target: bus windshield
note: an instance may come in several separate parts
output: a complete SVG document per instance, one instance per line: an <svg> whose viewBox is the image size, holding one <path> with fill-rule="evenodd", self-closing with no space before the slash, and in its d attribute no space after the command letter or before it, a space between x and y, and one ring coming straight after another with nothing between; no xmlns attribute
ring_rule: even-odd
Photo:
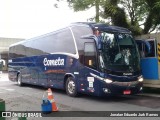
<svg viewBox="0 0 160 120"><path fill-rule="evenodd" d="M101 57L103 61L104 65L107 70L121 71L126 72L132 72L140 70L140 61L139 54L137 49L136 44L131 35L130 34L122 33L112 33L102 32L101 34L102 50Z"/></svg>

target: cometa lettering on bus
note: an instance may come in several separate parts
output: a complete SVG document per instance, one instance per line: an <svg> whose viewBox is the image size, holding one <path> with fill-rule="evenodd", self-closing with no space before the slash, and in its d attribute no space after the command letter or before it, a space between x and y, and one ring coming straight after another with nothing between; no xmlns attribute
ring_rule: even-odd
<svg viewBox="0 0 160 120"><path fill-rule="evenodd" d="M55 59L49 60L46 58L44 58L43 62L44 66L63 66L64 64L64 59L61 59L59 56L58 59Z"/></svg>

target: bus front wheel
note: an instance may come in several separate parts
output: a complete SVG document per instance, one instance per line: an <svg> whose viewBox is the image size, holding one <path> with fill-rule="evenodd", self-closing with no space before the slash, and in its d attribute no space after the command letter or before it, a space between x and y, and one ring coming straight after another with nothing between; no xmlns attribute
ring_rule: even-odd
<svg viewBox="0 0 160 120"><path fill-rule="evenodd" d="M69 96L74 97L76 97L78 95L77 90L77 86L74 79L72 78L74 77L68 77L68 78L66 82L66 92Z"/></svg>
<svg viewBox="0 0 160 120"><path fill-rule="evenodd" d="M21 74L18 74L17 79L17 83L20 87L21 86L23 85L21 77Z"/></svg>

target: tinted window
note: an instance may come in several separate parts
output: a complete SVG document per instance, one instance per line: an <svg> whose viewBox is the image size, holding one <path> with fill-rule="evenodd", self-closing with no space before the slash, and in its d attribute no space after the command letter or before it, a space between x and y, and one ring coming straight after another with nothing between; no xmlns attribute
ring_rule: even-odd
<svg viewBox="0 0 160 120"><path fill-rule="evenodd" d="M84 40L80 38L83 36L93 34L93 32L91 28L86 26L73 26L72 29L74 36L75 37L78 50L80 51L84 49Z"/></svg>
<svg viewBox="0 0 160 120"><path fill-rule="evenodd" d="M146 56L147 57L156 57L157 55L156 51L157 53L156 49L157 50L155 43L157 41L149 41L151 48L150 54L149 52ZM147 51L146 49L145 51Z"/></svg>
<svg viewBox="0 0 160 120"><path fill-rule="evenodd" d="M15 46L13 46L9 48L9 58L14 58L15 54L15 48L14 50Z"/></svg>
<svg viewBox="0 0 160 120"><path fill-rule="evenodd" d="M17 44L15 51L16 49L15 53L17 54L17 57L25 57L26 51L24 45L20 45L22 44L18 45Z"/></svg>
<svg viewBox="0 0 160 120"><path fill-rule="evenodd" d="M85 56L84 59L84 63L85 65L95 69L97 68L96 52L96 50L95 43L93 42L89 42L91 43L85 43L84 46L84 52Z"/></svg>
<svg viewBox="0 0 160 120"><path fill-rule="evenodd" d="M23 57L27 56L26 55L26 51L24 45L19 44L19 45L14 46L10 47L9 52L9 58Z"/></svg>
<svg viewBox="0 0 160 120"><path fill-rule="evenodd" d="M39 50L40 53L45 53L43 54L58 52L70 53L75 54L76 52L74 41L70 30L69 29L65 29L63 30L62 30L51 35L45 36L35 41L34 42L33 44L35 45L35 49L38 50Z"/></svg>
<svg viewBox="0 0 160 120"><path fill-rule="evenodd" d="M79 59L82 64L84 64L84 43L87 42L93 41L95 40L90 40L82 39L81 37L86 35L93 34L93 32L91 28L86 26L73 26L72 29L76 42L79 55Z"/></svg>
<svg viewBox="0 0 160 120"><path fill-rule="evenodd" d="M76 54L75 44L71 33L70 29L67 28L47 35L41 37L35 38L21 44L14 46L10 48L10 58L22 57L29 56L33 56L47 54L58 52L69 53Z"/></svg>
<svg viewBox="0 0 160 120"><path fill-rule="evenodd" d="M45 53L41 50L39 49L36 49L36 45L37 47L40 43L39 44L35 41L37 40L34 40L27 42L24 44L26 49L26 56L30 56L41 55Z"/></svg>
<svg viewBox="0 0 160 120"><path fill-rule="evenodd" d="M140 54L142 58L147 57L156 57L157 55L157 50L156 43L157 45L156 40L149 40L151 41L147 41L150 47L150 50L148 50L148 46L145 46L147 45L142 42L137 42L138 47L139 51Z"/></svg>

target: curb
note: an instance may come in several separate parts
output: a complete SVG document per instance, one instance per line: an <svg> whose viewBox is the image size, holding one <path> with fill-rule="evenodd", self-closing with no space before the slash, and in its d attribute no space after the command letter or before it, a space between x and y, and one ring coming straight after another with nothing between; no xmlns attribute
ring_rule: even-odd
<svg viewBox="0 0 160 120"><path fill-rule="evenodd" d="M153 97L160 98L160 94L147 93L142 93L140 94L137 95L140 96Z"/></svg>

